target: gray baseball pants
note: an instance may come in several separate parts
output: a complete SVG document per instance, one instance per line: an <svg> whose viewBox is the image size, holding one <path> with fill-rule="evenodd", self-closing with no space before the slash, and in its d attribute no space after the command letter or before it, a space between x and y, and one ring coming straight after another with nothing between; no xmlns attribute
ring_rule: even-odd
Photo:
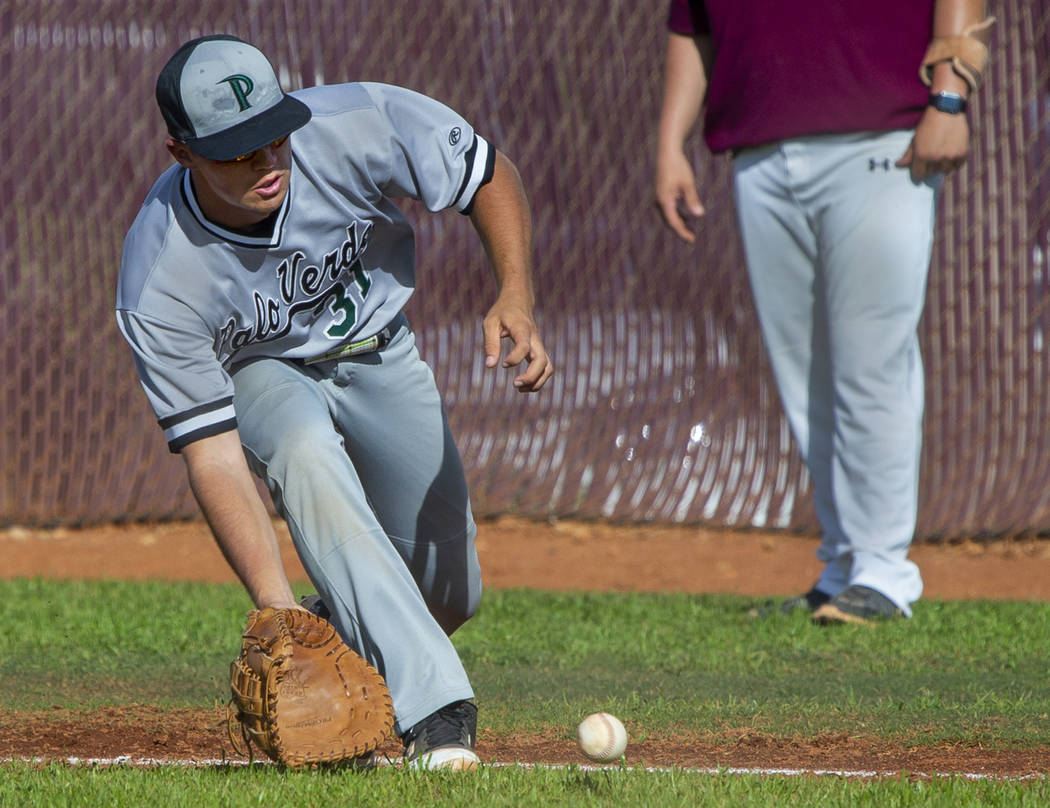
<svg viewBox="0 0 1050 808"><path fill-rule="evenodd" d="M251 468L265 481L278 511L285 519L304 568L332 614L332 621L343 638L383 674L391 691L399 734L447 703L474 696L469 680L448 635L475 613L481 594L481 574L475 547L475 529L464 472L430 368L420 359L408 322L400 315L391 342L377 352L309 366L295 361L268 359L252 361L232 371L239 431Z"/></svg>
<svg viewBox="0 0 1050 808"><path fill-rule="evenodd" d="M735 197L752 290L765 344L786 413L809 473L823 536L817 557L826 564L815 587L833 596L849 585L867 585L888 597L908 615L923 589L919 569L907 557L915 529L924 396L923 371L917 328L923 308L932 245L936 198L942 179L917 183L893 163L906 151L912 131L803 137L740 152L734 159Z"/></svg>

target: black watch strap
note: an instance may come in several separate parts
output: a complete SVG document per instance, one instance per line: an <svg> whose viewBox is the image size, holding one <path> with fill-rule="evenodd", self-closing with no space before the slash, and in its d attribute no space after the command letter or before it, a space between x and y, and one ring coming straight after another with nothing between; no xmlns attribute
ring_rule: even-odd
<svg viewBox="0 0 1050 808"><path fill-rule="evenodd" d="M958 114L965 113L967 109L967 99L958 93L948 92L941 92L937 93L930 93L928 101L928 105L933 108L949 114Z"/></svg>

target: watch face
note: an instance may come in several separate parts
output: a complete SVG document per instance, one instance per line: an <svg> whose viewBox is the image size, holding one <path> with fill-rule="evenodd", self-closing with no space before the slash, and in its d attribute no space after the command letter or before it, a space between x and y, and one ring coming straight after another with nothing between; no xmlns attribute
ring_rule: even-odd
<svg viewBox="0 0 1050 808"><path fill-rule="evenodd" d="M946 113L955 114L965 112L967 105L967 100L960 95L953 93L938 93L930 95L928 104L938 110Z"/></svg>

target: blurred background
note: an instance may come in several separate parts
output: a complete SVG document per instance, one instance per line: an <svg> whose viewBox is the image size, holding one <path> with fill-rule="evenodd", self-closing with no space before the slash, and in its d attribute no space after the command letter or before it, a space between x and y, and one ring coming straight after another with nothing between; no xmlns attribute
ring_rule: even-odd
<svg viewBox="0 0 1050 808"><path fill-rule="evenodd" d="M728 157L709 156L697 134L692 142L708 212L694 247L679 243L660 222L650 200L667 15L665 2L450 0L416 3L365 0L97 2L7 0L0 5L0 245L0 525L83 525L113 521L189 518L197 514L180 458L169 454L115 324L113 306L122 240L154 178L170 163L152 90L157 72L183 40L206 33L230 32L257 44L275 62L286 90L353 80L387 81L427 93L454 108L517 163L533 205L538 319L558 373L542 393L525 398L512 392L509 373L484 371L479 323L496 290L469 220L451 211L433 216L411 201L402 206L418 227L418 290L408 309L424 355L434 369L468 470L477 514L817 530L806 473L788 431L760 342L732 212ZM921 333L927 373L927 408L918 538L1037 533L1050 529L1050 18L1050 0L1004 0L989 4L997 19L985 83L970 109L975 141L968 165L946 183Z"/></svg>

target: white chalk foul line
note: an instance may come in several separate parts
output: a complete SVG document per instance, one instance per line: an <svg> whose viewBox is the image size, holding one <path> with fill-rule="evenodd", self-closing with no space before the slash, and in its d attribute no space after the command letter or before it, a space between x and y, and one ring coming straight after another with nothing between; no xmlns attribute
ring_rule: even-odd
<svg viewBox="0 0 1050 808"><path fill-rule="evenodd" d="M894 771L792 768L732 767L714 768L692 767L652 767L608 765L578 765L508 762L482 763L483 767L566 770L571 769L588 772L606 772L613 774L618 772L641 771L657 774L692 774L709 776L732 775L782 776L789 777L808 776L859 779L894 778L903 774L900 770ZM34 764L43 764L59 762L72 766L104 767L108 766L153 767L178 767L199 768L228 766L273 765L269 760L256 760L251 765L247 759L163 759L129 756L83 758L79 757L55 758L33 757L0 758L0 763L20 762ZM908 771L906 776L923 780L955 777L978 781L982 780L1006 782L1047 779L1045 774L1002 775L983 773L957 772L939 772L927 773ZM376 766L396 765L384 759L376 760Z"/></svg>

